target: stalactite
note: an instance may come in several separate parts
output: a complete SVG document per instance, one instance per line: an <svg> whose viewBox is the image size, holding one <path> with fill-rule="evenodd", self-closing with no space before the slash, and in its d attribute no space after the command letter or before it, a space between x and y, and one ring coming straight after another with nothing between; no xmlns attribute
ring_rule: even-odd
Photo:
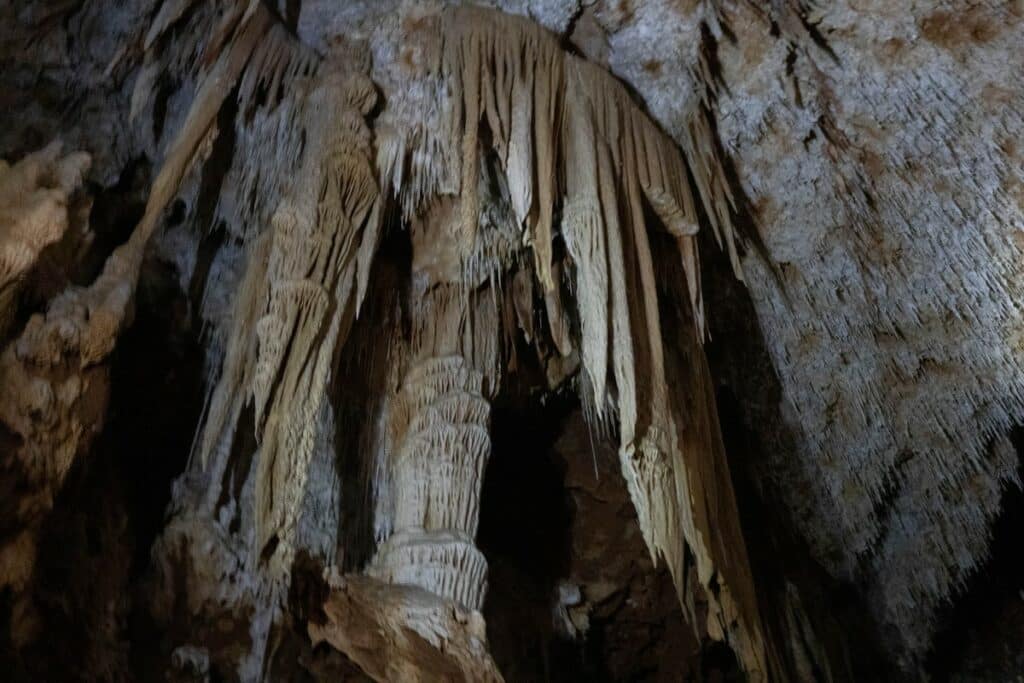
<svg viewBox="0 0 1024 683"><path fill-rule="evenodd" d="M574 64L569 70L567 94L565 143L566 193L563 212L562 231L569 253L575 263L577 307L580 319L582 360L592 386L598 415L603 414L609 350L609 331L607 321L609 290L609 271L598 186L598 169L595 151L600 143L595 135L593 116L583 100L586 96L579 69ZM611 206L611 211L618 211L618 206Z"/></svg>

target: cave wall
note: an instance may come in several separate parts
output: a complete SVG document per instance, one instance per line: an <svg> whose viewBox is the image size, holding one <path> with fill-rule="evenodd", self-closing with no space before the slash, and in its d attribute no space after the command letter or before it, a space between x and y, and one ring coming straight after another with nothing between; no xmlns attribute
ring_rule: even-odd
<svg viewBox="0 0 1024 683"><path fill-rule="evenodd" d="M1021 160L1015 146L1021 130L1019 91L1011 86L1024 66L1010 46L1020 41L1020 5L902 6L887 3L838 3L815 14L813 29L825 44L804 41L789 49L778 44L754 63L765 66L778 58L790 65L784 78L757 77L765 67L730 65L725 45L720 51L724 79L731 87L719 100L719 133L734 159L783 287L772 287L770 273L752 264L748 285L785 394L790 424L801 430L797 455L782 488L815 553L834 573L862 584L901 656L918 657L927 647L933 613L985 559L991 522L999 510L1002 491L1016 482L1016 456L1006 437L1021 416L1018 290ZM756 45L737 21L737 45Z"/></svg>

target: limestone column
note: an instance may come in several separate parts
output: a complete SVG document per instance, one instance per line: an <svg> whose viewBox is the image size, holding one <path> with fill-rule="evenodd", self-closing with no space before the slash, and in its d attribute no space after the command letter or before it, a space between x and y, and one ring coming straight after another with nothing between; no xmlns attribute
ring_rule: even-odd
<svg viewBox="0 0 1024 683"><path fill-rule="evenodd" d="M442 205L425 221L412 227L413 257L412 335L410 360L391 408L392 450L390 462L394 501L392 535L381 545L370 570L373 575L393 583L419 586L472 609L481 609L486 588L486 560L475 545L483 478L490 451L489 421L490 413L489 391L493 390L497 351L497 318L487 283L466 282L460 265L467 262L461 250L475 247L457 232L457 205Z"/></svg>
<svg viewBox="0 0 1024 683"><path fill-rule="evenodd" d="M458 355L425 358L411 368L402 385L397 404L409 422L392 463L393 483L396 491L394 532L378 552L377 570L381 577L394 583L416 585L475 609L481 608L486 585L486 561L474 544L478 521L482 479L490 450L488 401L482 396L482 375Z"/></svg>

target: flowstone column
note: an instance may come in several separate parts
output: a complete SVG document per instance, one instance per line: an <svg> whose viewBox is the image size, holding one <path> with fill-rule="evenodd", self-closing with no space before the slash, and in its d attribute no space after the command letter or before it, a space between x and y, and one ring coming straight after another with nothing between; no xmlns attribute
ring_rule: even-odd
<svg viewBox="0 0 1024 683"><path fill-rule="evenodd" d="M418 585L441 596L455 600L474 610L481 608L486 585L486 560L474 544L479 514L480 492L486 462L490 453L489 404L482 394L483 375L458 354L425 358L416 363L406 375L396 405L408 423L391 467L395 491L394 532L380 549L376 566L382 578L394 583Z"/></svg>
<svg viewBox="0 0 1024 683"><path fill-rule="evenodd" d="M390 474L393 499L391 536L380 546L370 573L392 583L418 586L477 611L482 607L486 584L486 560L474 543L479 516L482 481L491 446L489 433L490 395L495 385L498 334L496 309L489 282L468 274L463 267L479 245L474 238L458 232L458 203L443 203L412 227L413 257L413 291L409 301L412 321L408 363L390 412L391 435Z"/></svg>

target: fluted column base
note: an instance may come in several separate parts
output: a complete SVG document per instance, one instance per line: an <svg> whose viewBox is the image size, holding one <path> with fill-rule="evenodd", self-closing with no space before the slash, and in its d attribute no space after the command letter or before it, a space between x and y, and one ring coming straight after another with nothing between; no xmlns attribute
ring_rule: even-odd
<svg viewBox="0 0 1024 683"><path fill-rule="evenodd" d="M472 609L481 609L486 588L486 560L474 544L479 514L480 495L485 466L491 449L488 428L490 404L482 394L483 377L458 354L427 358L414 365L408 372L394 404L393 414L400 443L391 462L395 501L393 534L381 545L369 571L372 576L391 583L418 586Z"/></svg>
<svg viewBox="0 0 1024 683"><path fill-rule="evenodd" d="M486 588L487 563L483 555L468 537L446 531L404 530L392 535L381 547L371 572L372 576L391 583L419 586L473 609L478 609L482 606Z"/></svg>

